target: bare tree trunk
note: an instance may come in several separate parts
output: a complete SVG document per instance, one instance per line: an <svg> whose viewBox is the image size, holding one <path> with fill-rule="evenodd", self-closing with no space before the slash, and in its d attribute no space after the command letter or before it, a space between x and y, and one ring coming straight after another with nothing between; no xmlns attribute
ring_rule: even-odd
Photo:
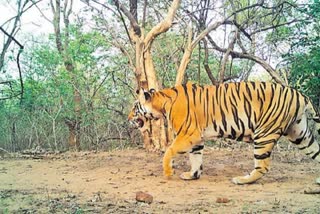
<svg viewBox="0 0 320 214"><path fill-rule="evenodd" d="M17 146L17 142L16 135L17 137L16 130L16 122L17 121L13 120L11 130L11 150L12 152L16 152Z"/></svg>
<svg viewBox="0 0 320 214"><path fill-rule="evenodd" d="M152 89L159 90L161 87L157 79L151 52L153 40L162 33L166 32L172 25L173 20L180 3L180 0L173 0L166 16L163 20L152 28L146 35L144 31L138 24L137 15L137 0L130 0L130 10L129 10L117 0L112 0L119 10L129 19L132 28L129 30L128 35L131 41L134 41L135 45L135 66L135 74L138 87L143 87L147 89ZM142 133L144 143L144 147L149 151L164 151L168 145L172 140L172 135L164 118L156 121L152 120L147 123L148 129ZM147 1L144 1L144 5L142 25L140 26L144 27L146 8ZM134 61L130 60L128 61L132 62Z"/></svg>
<svg viewBox="0 0 320 214"><path fill-rule="evenodd" d="M61 0L51 0L51 8L54 16L53 19L53 23L57 48L64 61L64 65L67 71L71 74L74 85L72 86L74 87L73 91L74 117L72 118L66 118L65 122L68 127L69 131L69 135L68 144L69 149L75 149L76 151L80 151L80 141L81 107L81 96L77 84L73 61L72 60L68 52L69 46L69 17L72 11L73 0L63 0L63 7L61 6L62 2ZM60 24L61 16L61 12L63 16L63 22L65 26L64 43L62 41L61 28Z"/></svg>
<svg viewBox="0 0 320 214"><path fill-rule="evenodd" d="M225 70L227 65L228 59L230 55L230 52L234 49L234 45L236 42L238 32L235 32L234 38L232 40L229 44L228 48L222 59L220 68L219 75L220 76L219 79L220 83L223 83L224 81L225 74Z"/></svg>

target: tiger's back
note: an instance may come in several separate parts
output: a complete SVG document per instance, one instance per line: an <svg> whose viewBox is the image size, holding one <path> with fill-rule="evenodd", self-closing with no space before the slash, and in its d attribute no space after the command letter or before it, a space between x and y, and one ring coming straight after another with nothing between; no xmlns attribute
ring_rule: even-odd
<svg viewBox="0 0 320 214"><path fill-rule="evenodd" d="M172 105L175 112L179 112L179 118L185 118L178 122L173 119L175 129L178 135L183 125L188 126L188 121L192 121L200 131L204 140L213 139L224 137L242 141L251 141L256 138L276 133L282 135L299 116L303 114L308 101L303 95L294 89L277 84L258 82L242 82L240 83L227 83L216 86L206 86L202 87L189 83L185 86L177 87L177 93L185 94L182 99L186 100L186 104L180 101ZM184 109L190 109L186 113ZM175 114L169 116L175 118ZM183 111L185 115L181 115Z"/></svg>

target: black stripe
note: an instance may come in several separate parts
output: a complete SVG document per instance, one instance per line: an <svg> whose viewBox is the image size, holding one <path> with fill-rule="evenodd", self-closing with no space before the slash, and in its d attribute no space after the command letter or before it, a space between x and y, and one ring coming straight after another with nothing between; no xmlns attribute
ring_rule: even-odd
<svg viewBox="0 0 320 214"><path fill-rule="evenodd" d="M236 85L236 91L239 98L240 98L240 88L241 84L240 86L241 83L240 83Z"/></svg>
<svg viewBox="0 0 320 214"><path fill-rule="evenodd" d="M225 85L226 86L224 91L223 92L222 96L223 100L224 108L228 113L228 111L227 105L228 107L227 102L226 95L227 97L227 91L225 91L229 88Z"/></svg>
<svg viewBox="0 0 320 214"><path fill-rule="evenodd" d="M217 136L221 138L224 137L224 132L223 131L219 126L219 136Z"/></svg>
<svg viewBox="0 0 320 214"><path fill-rule="evenodd" d="M251 119L251 109L252 111L251 107L250 102L244 95L244 107L246 115L248 119L248 126L252 131L253 129L253 125Z"/></svg>
<svg viewBox="0 0 320 214"><path fill-rule="evenodd" d="M218 105L220 105L220 100L219 93L220 85L216 87L216 96L215 94L216 100Z"/></svg>
<svg viewBox="0 0 320 214"><path fill-rule="evenodd" d="M180 154L185 154L187 152L181 151L176 153Z"/></svg>
<svg viewBox="0 0 320 214"><path fill-rule="evenodd" d="M227 131L227 123L225 114L221 108L220 107L221 114L222 122L224 129L224 131Z"/></svg>
<svg viewBox="0 0 320 214"><path fill-rule="evenodd" d="M211 118L212 112L213 111L210 111L211 104L211 100L209 99L212 99L211 93L210 94L208 93L210 96L208 96L207 105L207 116L205 117L206 119L206 126L207 128L209 124L209 120L210 121L212 117ZM210 92L212 91L208 91Z"/></svg>
<svg viewBox="0 0 320 214"><path fill-rule="evenodd" d="M191 154L197 155L201 155L203 153L199 152L194 152Z"/></svg>
<svg viewBox="0 0 320 214"><path fill-rule="evenodd" d="M202 150L204 147L204 145L197 145L195 146L194 146L190 152L191 153Z"/></svg>
<svg viewBox="0 0 320 214"><path fill-rule="evenodd" d="M196 87L193 83L192 87L193 101L195 107L196 105Z"/></svg>
<svg viewBox="0 0 320 214"><path fill-rule="evenodd" d="M238 141L242 141L244 136L244 134L242 132L240 135L236 140Z"/></svg>
<svg viewBox="0 0 320 214"><path fill-rule="evenodd" d="M255 82L251 82L251 84L254 90L255 90L256 87Z"/></svg>
<svg viewBox="0 0 320 214"><path fill-rule="evenodd" d="M189 118L190 109L189 102L189 97L186 84L183 84L182 86L184 90L185 95L187 100L186 101L187 105L186 109L187 109L186 121L184 121L184 122L179 129L177 133L178 136L180 132L181 132L182 128L188 120ZM187 132L188 131L188 127L185 131Z"/></svg>
<svg viewBox="0 0 320 214"><path fill-rule="evenodd" d="M262 170L262 167L255 167L256 170L260 173L264 175L266 173L264 172L259 170ZM268 170L269 169L265 168L266 172L268 172Z"/></svg>
<svg viewBox="0 0 320 214"><path fill-rule="evenodd" d="M217 125L215 120L212 121L214 130L217 131Z"/></svg>
<svg viewBox="0 0 320 214"><path fill-rule="evenodd" d="M273 139L269 140L260 142L254 142L254 145L261 145L259 146L263 145L266 145L271 143L275 143L275 140Z"/></svg>
<svg viewBox="0 0 320 214"><path fill-rule="evenodd" d="M265 146L254 145L254 149L261 149L265 148Z"/></svg>
<svg viewBox="0 0 320 214"><path fill-rule="evenodd" d="M263 101L267 100L266 99L265 94L265 88L266 90L265 84L260 84L260 87L261 91L263 97ZM264 86L264 88L261 87L262 86Z"/></svg>
<svg viewBox="0 0 320 214"><path fill-rule="evenodd" d="M295 141L291 141L293 144L298 145L302 142L307 132L307 130L306 130L301 138L296 139ZM299 149L304 149L302 148L301 148Z"/></svg>
<svg viewBox="0 0 320 214"><path fill-rule="evenodd" d="M311 135L311 139L307 147L310 147L314 142L314 137L315 136Z"/></svg>
<svg viewBox="0 0 320 214"><path fill-rule="evenodd" d="M194 171L193 178L195 179L199 179L200 175L200 173L199 175L197 170L195 173Z"/></svg>
<svg viewBox="0 0 320 214"><path fill-rule="evenodd" d="M262 160L270 157L271 153L272 152L268 152L260 155L254 154L254 158L260 160Z"/></svg>
<svg viewBox="0 0 320 214"><path fill-rule="evenodd" d="M209 113L209 90L207 87L206 92L206 111L204 117L205 115L206 121L206 127L208 123Z"/></svg>
<svg viewBox="0 0 320 214"><path fill-rule="evenodd" d="M315 153L312 157L312 159L315 159L320 153L320 146L318 152Z"/></svg>
<svg viewBox="0 0 320 214"><path fill-rule="evenodd" d="M238 112L235 106L232 105L232 110L233 118L235 122L235 124L237 125L238 131L240 128L239 123L239 119Z"/></svg>
<svg viewBox="0 0 320 214"><path fill-rule="evenodd" d="M242 120L240 119L239 119L241 127L241 130L239 131L242 131L242 136L244 136L245 130L245 126Z"/></svg>
<svg viewBox="0 0 320 214"><path fill-rule="evenodd" d="M236 132L232 126L231 127L231 139L236 139Z"/></svg>
<svg viewBox="0 0 320 214"><path fill-rule="evenodd" d="M309 147L313 144L314 140L314 136L312 135L311 134L311 138L308 145L300 148L298 149L303 150ZM301 142L300 141L300 143L301 143Z"/></svg>
<svg viewBox="0 0 320 214"><path fill-rule="evenodd" d="M247 83L245 86L247 93L248 94L251 101L252 101L252 97L251 90L248 85Z"/></svg>

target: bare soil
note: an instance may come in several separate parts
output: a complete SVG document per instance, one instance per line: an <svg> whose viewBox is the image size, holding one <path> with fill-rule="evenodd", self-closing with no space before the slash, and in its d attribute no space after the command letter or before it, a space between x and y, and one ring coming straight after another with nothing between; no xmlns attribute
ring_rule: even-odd
<svg viewBox="0 0 320 214"><path fill-rule="evenodd" d="M176 175L170 180L165 180L162 174L161 154L148 153L142 149L127 149L119 151L92 153L94 152L67 153L43 156L39 159L29 158L3 158L0 162L0 213L320 213L320 194L305 194L304 190L314 190L319 191L320 186L314 183L316 177L320 177L320 165L297 151L274 151L271 171L256 183L248 185L236 185L231 182L232 177L246 174L253 169L253 152L250 147L229 149L206 148L204 155L204 174L199 180L189 181L183 181L178 178L179 174L189 169L188 157L182 155L176 159ZM149 204L135 201L136 194L139 190L153 195L153 202Z"/></svg>

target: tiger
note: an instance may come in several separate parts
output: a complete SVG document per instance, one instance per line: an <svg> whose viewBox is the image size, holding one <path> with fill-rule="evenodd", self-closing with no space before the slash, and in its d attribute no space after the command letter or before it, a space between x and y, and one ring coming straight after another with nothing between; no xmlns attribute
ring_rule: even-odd
<svg viewBox="0 0 320 214"><path fill-rule="evenodd" d="M280 137L284 136L313 159L320 162L320 145L316 140L311 130L308 126L309 114L315 122L317 131L320 135L320 119L318 111L313 105L309 98L293 88L276 83L266 82L236 82L202 86L191 82L170 88L166 88L159 91L139 89L138 96L128 117L129 121L142 128L146 120L158 119L164 117L169 121L175 134L174 140L166 150L163 157L163 173L166 178L172 177L173 173L172 162L177 154L189 153L191 167L190 171L181 173L180 178L184 180L190 180L199 179L203 170L202 158L205 141L221 138L253 143L254 168L250 174L232 178L232 182L236 184L251 184L264 176L270 169L270 158L272 150Z"/></svg>

